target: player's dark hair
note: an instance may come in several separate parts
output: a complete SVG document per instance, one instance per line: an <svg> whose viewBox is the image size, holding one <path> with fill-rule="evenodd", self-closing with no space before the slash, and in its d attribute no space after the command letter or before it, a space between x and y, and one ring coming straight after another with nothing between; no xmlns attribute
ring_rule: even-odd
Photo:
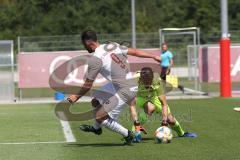
<svg viewBox="0 0 240 160"><path fill-rule="evenodd" d="M149 67L143 67L140 72L140 78L147 77L148 77L151 78L149 77L153 78L154 74L153 75L153 70Z"/></svg>
<svg viewBox="0 0 240 160"><path fill-rule="evenodd" d="M91 40L95 42L97 42L97 35L95 31L91 30L87 30L83 32L81 36L82 41Z"/></svg>

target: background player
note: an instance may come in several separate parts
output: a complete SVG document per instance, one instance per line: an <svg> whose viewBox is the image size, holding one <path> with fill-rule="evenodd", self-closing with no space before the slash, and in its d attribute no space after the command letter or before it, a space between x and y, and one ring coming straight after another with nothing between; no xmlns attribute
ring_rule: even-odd
<svg viewBox="0 0 240 160"><path fill-rule="evenodd" d="M137 88L135 80L131 80L131 76L127 62L127 55L129 55L146 58L152 58L157 61L160 61L160 56L155 56L146 52L121 46L117 43L103 44L99 44L96 33L93 31L89 30L82 33L82 42L84 46L92 56L88 61L88 70L86 75L86 79L82 87L80 87L79 92L74 95L68 96L68 100L71 104L75 102L90 90L95 79L99 73L104 77L112 83L106 87L116 92L112 95L102 91L106 96L97 97L92 100L93 107L95 107L94 112L94 122L93 126L85 125L80 126L80 129L87 132L92 132L98 135L102 133L101 124L113 131L123 135L125 140L125 144L130 144L133 139L133 134L127 129L121 125L117 121L118 117L125 105L130 103L135 97L134 87Z"/></svg>
<svg viewBox="0 0 240 160"><path fill-rule="evenodd" d="M172 129L177 132L178 136L183 137L194 137L198 136L195 133L185 132L182 128L178 121L174 118L174 116L170 111L170 109L167 103L166 98L164 91L163 86L160 79L154 78L154 75L152 69L148 67L146 67L141 69L140 73L140 77L138 83L138 90L136 99L135 104L133 103L130 107L131 115L135 122L134 123L136 131L145 130L140 125L144 124L146 122L147 118L151 116L153 112L162 113L162 125L166 126L169 124ZM141 120L139 123L138 119L137 114L135 106L137 106L143 109L146 115L146 118L141 118ZM135 140L140 141L141 136L140 136Z"/></svg>
<svg viewBox="0 0 240 160"><path fill-rule="evenodd" d="M161 71L160 76L163 81L166 81L166 77L169 73L170 75L171 67L173 67L174 63L173 58L173 54L168 50L168 46L167 43L163 43L162 46L161 61L160 66L161 64ZM178 87L184 94L184 87L182 85L178 85Z"/></svg>

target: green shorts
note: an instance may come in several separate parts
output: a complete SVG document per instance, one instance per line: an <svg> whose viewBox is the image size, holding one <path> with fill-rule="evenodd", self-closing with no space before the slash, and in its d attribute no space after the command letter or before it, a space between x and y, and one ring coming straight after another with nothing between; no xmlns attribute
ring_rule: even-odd
<svg viewBox="0 0 240 160"><path fill-rule="evenodd" d="M143 109L144 109L145 104L148 102L152 103L155 107L155 111L158 113L161 113L162 111L162 106L160 101L158 97L156 96L155 96L150 99L146 99L141 97L137 97L136 104L137 106ZM168 106L168 113L170 113L170 109Z"/></svg>

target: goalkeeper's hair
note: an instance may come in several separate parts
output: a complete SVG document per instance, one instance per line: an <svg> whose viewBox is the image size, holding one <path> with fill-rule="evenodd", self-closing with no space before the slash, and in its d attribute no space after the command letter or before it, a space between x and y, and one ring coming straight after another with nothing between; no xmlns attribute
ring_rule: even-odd
<svg viewBox="0 0 240 160"><path fill-rule="evenodd" d="M83 32L81 36L82 41L91 40L95 42L97 42L98 38L97 40L97 35L95 31L91 30L87 30Z"/></svg>
<svg viewBox="0 0 240 160"><path fill-rule="evenodd" d="M145 78L143 77L152 78L154 77L153 70L149 67L143 67L140 72L140 79Z"/></svg>

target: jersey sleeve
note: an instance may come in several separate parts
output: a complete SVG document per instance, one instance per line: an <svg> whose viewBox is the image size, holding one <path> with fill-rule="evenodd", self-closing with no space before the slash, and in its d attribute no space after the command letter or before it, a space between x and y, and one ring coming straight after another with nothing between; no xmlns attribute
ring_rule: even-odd
<svg viewBox="0 0 240 160"><path fill-rule="evenodd" d="M171 60L173 58L173 54L170 52L168 52L168 56Z"/></svg>
<svg viewBox="0 0 240 160"><path fill-rule="evenodd" d="M102 61L101 59L94 56L92 56L88 61L88 68L87 73L85 77L86 78L94 81L101 69L102 65Z"/></svg>

